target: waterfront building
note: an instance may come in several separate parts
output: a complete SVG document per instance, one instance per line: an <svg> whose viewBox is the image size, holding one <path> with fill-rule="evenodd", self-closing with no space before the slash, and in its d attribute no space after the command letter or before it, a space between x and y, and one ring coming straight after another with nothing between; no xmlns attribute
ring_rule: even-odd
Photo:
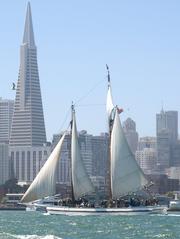
<svg viewBox="0 0 180 239"><path fill-rule="evenodd" d="M158 172L155 172L150 175L148 175L150 182L151 180L154 184L151 186L150 191L156 194L164 194L171 191L179 191L179 180L177 179L168 178L168 176L166 174Z"/></svg>
<svg viewBox="0 0 180 239"><path fill-rule="evenodd" d="M36 175L42 165L47 158L50 152L50 146L46 142L46 136L44 119L41 95L39 77L37 59L37 49L35 43L34 37L30 3L28 3L24 30L23 41L20 50L20 64L18 80L16 89L16 93L12 123L10 137L10 148L9 152L10 158L10 164L11 172L10 177L16 177L20 181L32 181Z"/></svg>
<svg viewBox="0 0 180 239"><path fill-rule="evenodd" d="M0 143L9 143L10 134L12 119L13 114L14 102L13 100L5 99L0 98Z"/></svg>
<svg viewBox="0 0 180 239"><path fill-rule="evenodd" d="M136 123L130 118L127 119L127 120L123 122L123 129L127 140L132 152L135 154L136 150L137 150L138 142L138 133L136 131Z"/></svg>

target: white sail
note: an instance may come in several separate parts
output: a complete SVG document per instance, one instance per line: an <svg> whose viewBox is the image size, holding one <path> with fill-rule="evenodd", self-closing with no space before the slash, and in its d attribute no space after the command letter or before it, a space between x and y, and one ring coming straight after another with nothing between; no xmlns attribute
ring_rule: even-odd
<svg viewBox="0 0 180 239"><path fill-rule="evenodd" d="M73 119L72 134L71 147L72 173L72 177L73 189L74 197L76 200L84 195L88 194L92 192L95 192L95 189L85 169L80 153L80 149L78 141L78 136L77 132L75 116L75 112L73 112Z"/></svg>
<svg viewBox="0 0 180 239"><path fill-rule="evenodd" d="M26 192L23 197L21 201L25 203L34 201L42 198L47 196L51 196L55 194L56 173L56 170L63 142L66 132L65 132L52 152L48 159L45 163Z"/></svg>
<svg viewBox="0 0 180 239"><path fill-rule="evenodd" d="M120 121L118 113L116 108L115 112L115 116L111 137L111 146L110 144L111 150L111 184L112 198L115 199L130 192L133 192L147 184L147 181L133 154L131 151L124 134Z"/></svg>
<svg viewBox="0 0 180 239"><path fill-rule="evenodd" d="M109 121L113 118L113 114L112 116L114 107L113 103L112 96L110 83L109 82L107 96L106 108L108 116L108 121Z"/></svg>

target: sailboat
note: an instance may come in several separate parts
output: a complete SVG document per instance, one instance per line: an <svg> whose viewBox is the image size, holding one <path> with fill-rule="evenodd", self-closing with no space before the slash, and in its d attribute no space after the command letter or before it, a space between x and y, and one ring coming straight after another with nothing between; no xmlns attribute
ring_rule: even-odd
<svg viewBox="0 0 180 239"><path fill-rule="evenodd" d="M110 139L110 150L108 179L109 191L109 204L105 207L100 206L97 202L94 206L90 205L85 206L75 204L83 196L97 193L87 173L81 157L76 124L76 119L74 105L71 106L72 118L70 123L71 127L71 179L72 197L69 204L65 206L47 206L46 209L49 214L91 215L104 214L148 213L161 212L165 209L158 206L140 206L134 207L130 206L126 207L117 207L117 200L123 196L131 192L135 192L149 183L138 164L132 152L131 151L123 131L120 120L119 114L121 110L113 104L110 80L109 68L107 68L108 72L108 83L107 102L106 106L107 110ZM55 194L55 183L56 176L55 174L64 139L67 132L65 131L55 148L24 195L21 201L22 203L26 203L34 201L44 197L50 196Z"/></svg>

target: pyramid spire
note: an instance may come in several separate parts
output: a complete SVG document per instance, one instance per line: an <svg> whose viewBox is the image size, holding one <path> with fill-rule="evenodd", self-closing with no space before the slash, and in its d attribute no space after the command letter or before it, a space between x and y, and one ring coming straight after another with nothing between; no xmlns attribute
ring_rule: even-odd
<svg viewBox="0 0 180 239"><path fill-rule="evenodd" d="M31 13L31 9L30 2L28 2L26 15L25 26L24 31L23 42L24 44L28 44L30 48L31 47L35 47L34 35L33 30L32 18Z"/></svg>
<svg viewBox="0 0 180 239"><path fill-rule="evenodd" d="M10 136L10 146L42 146L46 141L46 136L44 120L42 101L41 94L39 77L37 59L37 49L34 42L34 37L32 23L30 3L28 3L27 10L23 43L20 48L20 65L17 85L16 90L16 96Z"/></svg>

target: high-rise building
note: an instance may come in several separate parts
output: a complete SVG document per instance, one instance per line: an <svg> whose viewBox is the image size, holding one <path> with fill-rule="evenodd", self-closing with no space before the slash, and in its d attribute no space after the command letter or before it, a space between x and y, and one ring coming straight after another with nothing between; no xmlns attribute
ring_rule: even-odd
<svg viewBox="0 0 180 239"><path fill-rule="evenodd" d="M141 137L139 140L138 145L138 149L135 154L137 160L140 166L143 170L145 174L150 174L157 170L157 158L156 141L156 137Z"/></svg>
<svg viewBox="0 0 180 239"><path fill-rule="evenodd" d="M7 143L9 143L10 133L12 120L13 112L14 102L13 100L9 100L0 98L0 142Z"/></svg>
<svg viewBox="0 0 180 239"><path fill-rule="evenodd" d="M67 184L69 184L71 179L70 166L71 168L71 138L70 133L67 133L64 140L62 147L62 151L60 157L59 164L57 170L57 182ZM78 133L80 150L82 159L86 170L89 176L92 176L92 150L92 137L94 136L87 134L88 133L84 130L83 130ZM54 148L58 142L58 141L62 135L63 134L57 134L53 136L52 148Z"/></svg>
<svg viewBox="0 0 180 239"><path fill-rule="evenodd" d="M100 184L105 181L105 179L107 172L107 166L109 154L107 153L109 152L108 147L109 138L108 134L104 133L98 136L93 136L89 134L84 130L83 130L78 133L80 150L82 159L85 167L88 174L94 181L94 182L99 183L99 179L100 180ZM71 164L71 154L70 156L71 148L71 139L70 132L66 134L63 144L58 167L57 168L57 182L60 183L69 185L71 176L70 170ZM55 134L53 137L52 145L52 149L55 147L59 140L62 135L63 134Z"/></svg>
<svg viewBox="0 0 180 239"><path fill-rule="evenodd" d="M12 124L10 139L10 146L42 146L46 141L46 136L44 120L40 86L38 69L37 60L37 51L34 39L33 27L32 22L30 3L28 3L27 10L23 40L20 51L20 65L18 81L17 85L15 103Z"/></svg>
<svg viewBox="0 0 180 239"><path fill-rule="evenodd" d="M127 140L132 152L135 154L136 150L137 150L138 142L138 133L136 131L136 123L130 118L127 119L127 120L123 122L123 129Z"/></svg>
<svg viewBox="0 0 180 239"><path fill-rule="evenodd" d="M171 166L178 167L180 167L180 140L178 140L176 144L172 146L172 162Z"/></svg>
<svg viewBox="0 0 180 239"><path fill-rule="evenodd" d="M10 137L10 159L11 177L16 177L20 181L29 182L33 180L43 164L46 160L50 152L50 145L46 145L46 136L44 120L42 103L38 70L37 59L37 51L34 39L33 27L32 23L31 10L30 3L28 3L26 16L24 33L23 40L20 51L20 64L19 75L16 90L16 95Z"/></svg>
<svg viewBox="0 0 180 239"><path fill-rule="evenodd" d="M158 135L162 130L166 130L168 131L170 136L170 140L171 144L173 144L177 142L178 136L178 112L176 111L164 111L163 108L159 114L156 114L156 135Z"/></svg>
<svg viewBox="0 0 180 239"><path fill-rule="evenodd" d="M142 137L139 139L138 146L138 150L143 150L145 148L151 148L156 149L156 137L145 136L147 137Z"/></svg>
<svg viewBox="0 0 180 239"><path fill-rule="evenodd" d="M162 171L163 171L167 168L170 167L171 153L171 143L169 131L166 129L164 129L160 131L157 136L157 168Z"/></svg>
<svg viewBox="0 0 180 239"><path fill-rule="evenodd" d="M92 162L93 164L92 175L98 177L100 176L105 178L107 174L108 165L109 153L109 135L106 133L101 133L101 135L92 137Z"/></svg>
<svg viewBox="0 0 180 239"><path fill-rule="evenodd" d="M136 157L136 159L138 163L146 175L147 174L151 174L156 167L156 161L157 155L155 154L157 154L155 149L153 148L145 148L142 150L137 150L135 155Z"/></svg>
<svg viewBox="0 0 180 239"><path fill-rule="evenodd" d="M88 135L86 130L83 130L79 132L79 144L82 158L87 172L89 176L92 176L92 153L93 155L92 150L92 140L93 136L89 134Z"/></svg>
<svg viewBox="0 0 180 239"><path fill-rule="evenodd" d="M173 166L173 149L176 144L177 144L178 136L178 112L176 111L165 111L162 109L160 113L161 114L156 114L156 126L157 146L157 164L158 168L162 171L171 166Z"/></svg>

